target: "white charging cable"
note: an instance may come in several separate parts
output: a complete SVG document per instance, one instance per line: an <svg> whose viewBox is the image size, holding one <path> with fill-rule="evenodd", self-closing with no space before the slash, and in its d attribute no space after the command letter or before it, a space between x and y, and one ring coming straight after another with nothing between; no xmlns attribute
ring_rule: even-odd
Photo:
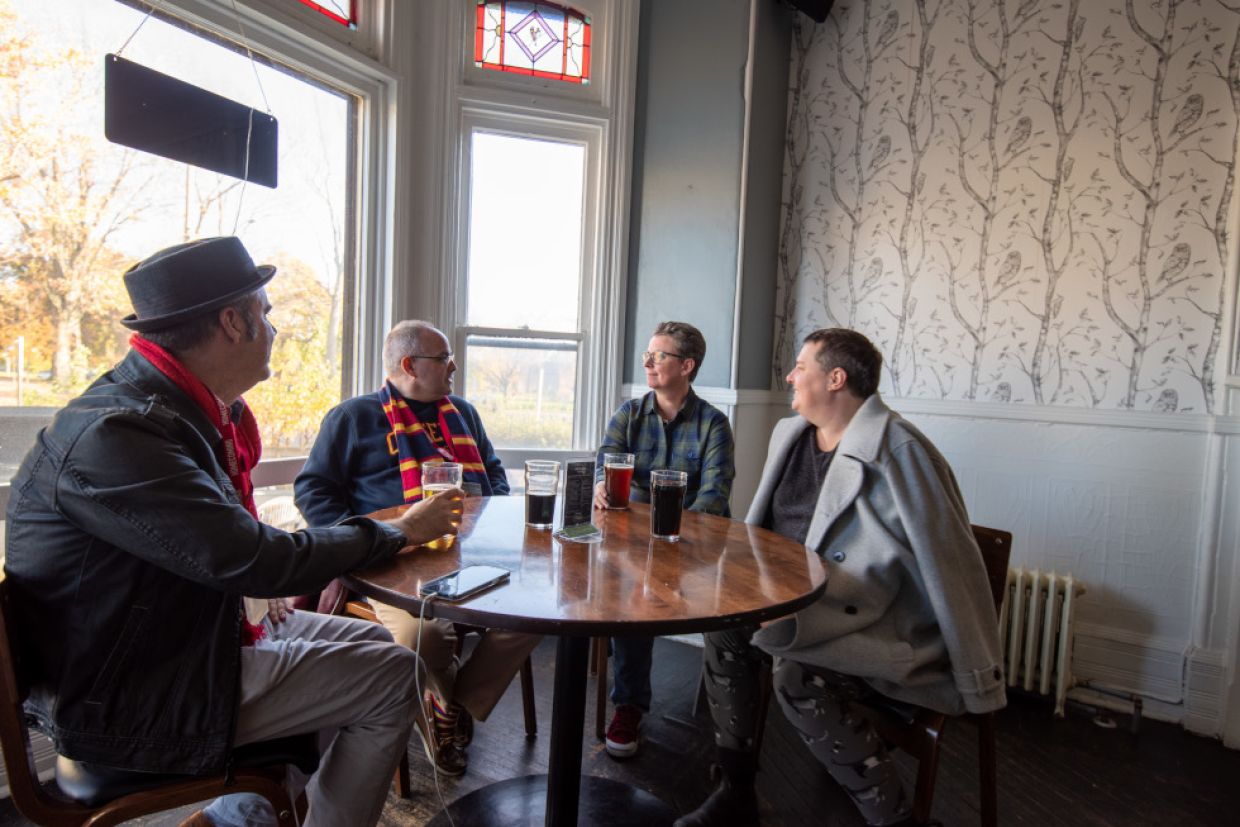
<svg viewBox="0 0 1240 827"><path fill-rule="evenodd" d="M427 729L426 736L431 741L427 745L429 749L436 792L442 807L451 827L455 827L455 822L452 817L441 787L436 757L437 751L433 705L433 700L429 720L425 721ZM414 648L415 655L419 658L419 667L423 664L420 652L420 646L423 628L426 621L426 612L428 605L438 596L433 594L423 595L418 618L419 622ZM417 700L424 717L426 716L426 706L420 680L421 668L418 668L415 671L415 690L417 694Z"/></svg>

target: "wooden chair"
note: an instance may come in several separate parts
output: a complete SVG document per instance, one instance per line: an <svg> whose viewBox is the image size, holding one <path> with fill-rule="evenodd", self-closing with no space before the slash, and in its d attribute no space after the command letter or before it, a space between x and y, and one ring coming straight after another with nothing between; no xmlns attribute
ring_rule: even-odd
<svg viewBox="0 0 1240 827"><path fill-rule="evenodd" d="M526 734L527 738L535 738L537 733L537 725L531 660L528 655L521 667L520 674ZM342 614L378 624L379 620L371 605L366 601L350 595L343 605ZM402 755L394 781L399 795L407 799L412 797L408 753ZM457 624L458 632L468 633L483 631L474 627ZM461 649L461 635L458 635L457 648L458 656Z"/></svg>
<svg viewBox="0 0 1240 827"><path fill-rule="evenodd" d="M915 822L929 821L934 793L939 757L940 738L950 716L924 708L894 702L880 705L867 703L861 711L874 725L878 733L889 743L918 759L918 770L912 815ZM994 713L971 714L978 727L980 814L983 827L994 827L997 823L997 791L995 725ZM1008 532L974 525L973 533L981 551L997 616L1005 596L1007 567L1010 557L1012 535Z"/></svg>
<svg viewBox="0 0 1240 827"><path fill-rule="evenodd" d="M527 739L534 739L537 734L537 722L531 657L527 656L522 665L519 673L522 694L524 723ZM463 637L467 634L483 634L484 628L461 623L453 623L457 633L455 653L458 657L463 649Z"/></svg>
<svg viewBox="0 0 1240 827"><path fill-rule="evenodd" d="M608 683L609 637L596 637L591 639L591 644L589 658L589 673L596 677L596 735L599 740L604 740L605 736Z"/></svg>
<svg viewBox="0 0 1240 827"><path fill-rule="evenodd" d="M234 751L232 772L208 776L173 775L119 770L58 758L57 779L63 798L42 787L35 766L23 704L29 692L22 680L21 662L9 634L8 584L0 579L0 741L12 798L18 811L35 824L50 827L108 826L227 794L247 792L259 794L271 802L280 827L295 826L294 806L283 784L286 763L295 763L308 774L317 767L318 754L314 734L245 746Z"/></svg>
<svg viewBox="0 0 1240 827"><path fill-rule="evenodd" d="M857 704L858 711L871 721L879 735L889 744L902 750L919 760L912 815L915 823L929 822L938 765L940 740L949 716L927 709L891 700L869 700ZM997 824L996 757L994 713L970 715L978 724L979 754L980 813L983 827L993 827ZM1005 531L973 525L972 530L981 552L997 617L1005 595L1007 570L1011 552L1011 534ZM772 690L770 670L762 674L758 726L754 747L760 752Z"/></svg>

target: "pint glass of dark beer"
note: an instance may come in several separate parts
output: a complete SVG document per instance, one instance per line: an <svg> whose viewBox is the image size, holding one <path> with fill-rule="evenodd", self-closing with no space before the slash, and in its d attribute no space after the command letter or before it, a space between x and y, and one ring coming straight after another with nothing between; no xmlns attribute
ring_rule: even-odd
<svg viewBox="0 0 1240 827"><path fill-rule="evenodd" d="M687 486L687 473L673 470L652 470L650 481L651 503L651 534L656 539L677 542L680 538L680 529L684 498Z"/></svg>
<svg viewBox="0 0 1240 827"><path fill-rule="evenodd" d="M526 525L538 529L547 529L553 526L560 465L558 461L530 460L525 462L526 512Z"/></svg>
<svg viewBox="0 0 1240 827"><path fill-rule="evenodd" d="M604 453L604 482L608 505L608 509L623 510L628 508L631 483L634 469L634 455L630 453Z"/></svg>

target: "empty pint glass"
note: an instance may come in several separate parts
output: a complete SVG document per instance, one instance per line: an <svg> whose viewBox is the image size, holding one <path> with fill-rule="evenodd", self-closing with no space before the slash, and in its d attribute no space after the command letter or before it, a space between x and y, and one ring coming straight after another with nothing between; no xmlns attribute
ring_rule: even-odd
<svg viewBox="0 0 1240 827"><path fill-rule="evenodd" d="M630 488L634 467L634 455L630 453L604 453L604 481L608 509L625 510L629 505Z"/></svg>
<svg viewBox="0 0 1240 827"><path fill-rule="evenodd" d="M680 529L684 498L687 487L687 473L673 470L652 470L650 480L651 502L651 534L656 539L678 542L680 538Z"/></svg>
<svg viewBox="0 0 1240 827"><path fill-rule="evenodd" d="M460 463L438 462L424 463L421 467L423 496L428 498L441 492L462 486L463 474L463 467ZM451 546L456 536L448 534L436 539L426 544L427 549L445 549Z"/></svg>
<svg viewBox="0 0 1240 827"><path fill-rule="evenodd" d="M560 467L559 461L527 460L525 464L524 477L525 481L526 525L538 529L547 529L553 526Z"/></svg>

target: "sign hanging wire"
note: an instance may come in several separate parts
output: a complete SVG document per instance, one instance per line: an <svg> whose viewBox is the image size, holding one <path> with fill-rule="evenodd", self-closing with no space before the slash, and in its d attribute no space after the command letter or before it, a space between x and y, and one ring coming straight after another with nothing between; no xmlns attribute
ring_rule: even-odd
<svg viewBox="0 0 1240 827"><path fill-rule="evenodd" d="M117 57L120 57L129 44L149 19L157 7L162 6L163 0L158 0L154 5L150 5L147 12L134 30L115 53Z"/></svg>
<svg viewBox="0 0 1240 827"><path fill-rule="evenodd" d="M266 113L271 116L271 108L263 87L254 56L235 0L230 0L240 39L246 51ZM238 197L238 203L232 233L236 234L239 224L249 172L254 115L254 111L251 106L247 124L247 129L243 167L242 187ZM129 44L158 8L163 5L163 0L159 0L150 5L147 12L135 28L115 54L120 57Z"/></svg>

